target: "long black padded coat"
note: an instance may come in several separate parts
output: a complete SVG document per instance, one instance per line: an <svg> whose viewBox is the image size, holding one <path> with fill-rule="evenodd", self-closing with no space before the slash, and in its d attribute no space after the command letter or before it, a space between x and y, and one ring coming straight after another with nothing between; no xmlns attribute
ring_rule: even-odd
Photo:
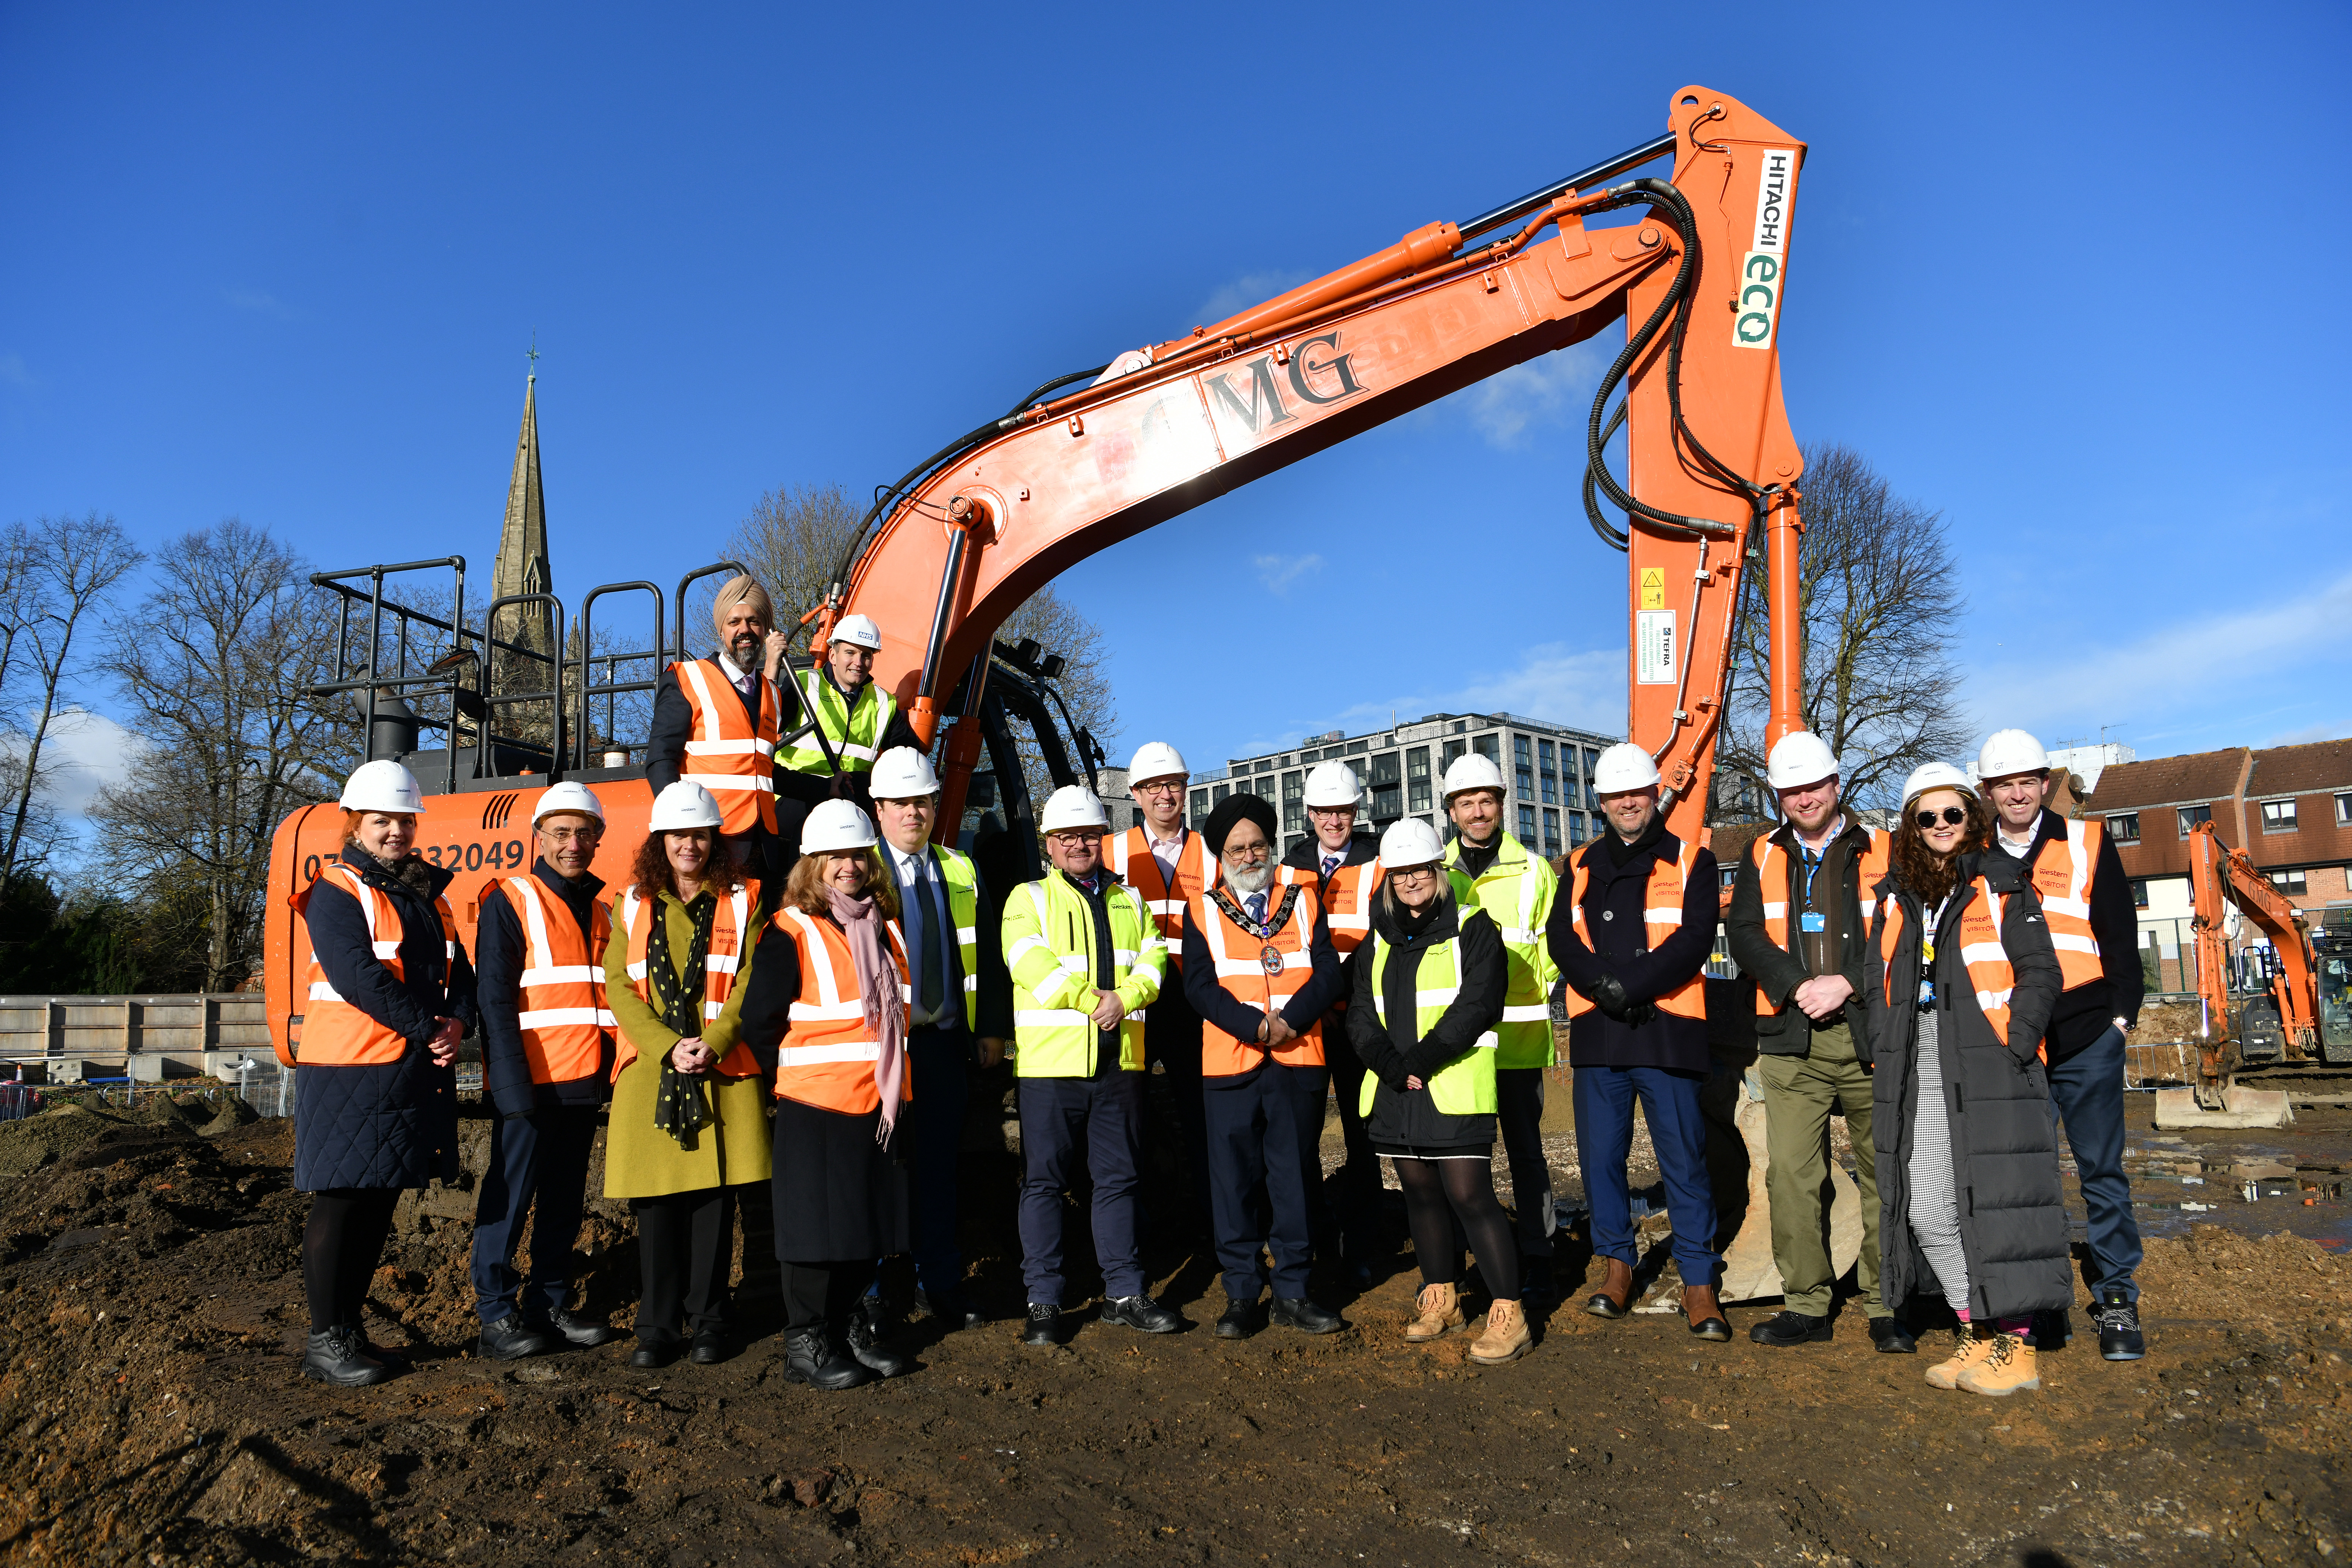
<svg viewBox="0 0 2352 1568"><path fill-rule="evenodd" d="M1975 1319L2001 1318L2065 1308L2073 1298L2068 1234L2047 1073L2036 1052L2063 984L2041 906L2010 856L1994 853L1963 858L1960 887L1944 915L1934 966L1939 1080L1925 1089L1942 1095L1948 1110L1960 1233ZM1869 1024L1874 1058L1873 1124L1881 1215L1882 1289L1890 1307L1942 1289L1913 1236L1908 1217L1914 1124L1922 1090L1915 1051L1924 916L1921 900L1890 876L1881 882L1865 958ZM2004 903L2000 934L2014 974L2006 1046L1979 1005L1960 952L1958 918L1980 896L1974 880L1980 874ZM1891 963L1882 954L1890 900L1902 907L1902 925Z"/></svg>
<svg viewBox="0 0 2352 1568"><path fill-rule="evenodd" d="M298 1065L296 1075L296 1188L300 1191L423 1187L430 1178L454 1181L458 1173L455 1069L434 1066L428 1046L436 1016L457 1017L472 1033L477 1024L474 974L462 945L450 963L434 901L446 889L452 874L410 855L396 872L352 845L340 858L394 903L402 922L401 957L404 980L374 957L359 900L331 879L313 887L304 913L314 952L329 981L342 996L410 1043L400 1061L377 1065Z"/></svg>

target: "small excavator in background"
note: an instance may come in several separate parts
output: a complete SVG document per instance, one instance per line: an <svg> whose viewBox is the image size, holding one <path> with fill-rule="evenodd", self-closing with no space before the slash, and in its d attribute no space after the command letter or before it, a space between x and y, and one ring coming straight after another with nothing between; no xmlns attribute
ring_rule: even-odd
<svg viewBox="0 0 2352 1568"><path fill-rule="evenodd" d="M2282 1126L2294 1120L2287 1092L2250 1089L2236 1082L2237 1070L2252 1059L2318 1065L2324 1061L2317 957L2305 921L2242 850L2223 845L2210 821L2196 824L2189 836L2194 943L2201 1016L2197 1079L2191 1087L2158 1090L2155 1123L2158 1128ZM2269 938L2265 993L2241 1003L2233 999L2227 911L2233 907Z"/></svg>

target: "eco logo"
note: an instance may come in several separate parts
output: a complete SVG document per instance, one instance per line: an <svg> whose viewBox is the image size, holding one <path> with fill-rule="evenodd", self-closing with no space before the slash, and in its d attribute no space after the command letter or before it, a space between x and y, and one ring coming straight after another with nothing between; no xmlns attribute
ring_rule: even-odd
<svg viewBox="0 0 2352 1568"><path fill-rule="evenodd" d="M1742 262L1735 304L1734 345L1767 350L1772 345L1785 261L1786 241L1796 173L1796 154L1794 149L1764 149L1752 244Z"/></svg>

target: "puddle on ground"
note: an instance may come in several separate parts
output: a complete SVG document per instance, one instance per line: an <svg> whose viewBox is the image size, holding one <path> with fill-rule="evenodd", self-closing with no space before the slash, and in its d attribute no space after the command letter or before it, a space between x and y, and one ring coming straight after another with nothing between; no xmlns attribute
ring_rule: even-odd
<svg viewBox="0 0 2352 1568"><path fill-rule="evenodd" d="M2151 1125L2153 1095L2132 1094L2126 1104L2126 1171L2132 1184L2134 1206L2143 1236L2179 1236L2197 1224L2213 1224L2250 1237L2289 1231L2339 1251L2352 1249L2352 1206L2346 1203L2347 1180L2352 1180L2352 1112L2340 1108L2298 1108L2294 1123L2282 1129L2240 1129L2158 1132ZM2084 1227L2076 1167L2061 1140L2073 1237L2083 1239Z"/></svg>

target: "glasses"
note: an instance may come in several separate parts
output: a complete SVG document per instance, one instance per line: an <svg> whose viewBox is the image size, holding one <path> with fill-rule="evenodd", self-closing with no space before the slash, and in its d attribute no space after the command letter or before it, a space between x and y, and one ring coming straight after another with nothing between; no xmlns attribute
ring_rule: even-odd
<svg viewBox="0 0 2352 1568"><path fill-rule="evenodd" d="M1433 879L1437 874L1435 867L1424 865L1417 867L1392 868L1388 872L1388 880L1393 883L1414 881L1425 877Z"/></svg>
<svg viewBox="0 0 2352 1568"><path fill-rule="evenodd" d="M1923 811L1915 814L1915 822L1923 830L1935 828L1939 823L1947 826L1958 826L1966 823L1969 814L1963 807L1944 807L1941 812Z"/></svg>
<svg viewBox="0 0 2352 1568"><path fill-rule="evenodd" d="M1181 781L1145 782L1132 786L1135 793L1158 796L1164 795L1182 796L1186 785Z"/></svg>

